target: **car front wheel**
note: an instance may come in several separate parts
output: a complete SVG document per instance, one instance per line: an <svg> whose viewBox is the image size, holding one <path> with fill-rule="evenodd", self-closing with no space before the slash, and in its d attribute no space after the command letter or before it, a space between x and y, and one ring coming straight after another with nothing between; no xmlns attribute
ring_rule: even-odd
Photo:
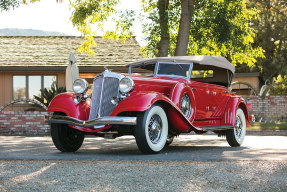
<svg viewBox="0 0 287 192"><path fill-rule="evenodd" d="M166 114L162 107L158 105L153 105L151 108L143 113L140 113L137 117L137 125L135 131L135 136L136 142L140 151L147 154L157 153L161 151L164 147L166 143L168 134L168 122Z"/></svg>
<svg viewBox="0 0 287 192"><path fill-rule="evenodd" d="M84 134L81 132L75 129L71 128L67 125L63 124L51 124L51 135L53 142L57 149L63 152L74 152L78 150L81 146L84 140Z"/></svg>
<svg viewBox="0 0 287 192"><path fill-rule="evenodd" d="M234 129L228 131L226 135L227 142L228 142L230 146L235 147L239 146L242 144L245 137L246 131L246 121L244 113L242 109L240 108L238 108L236 114L236 118L235 125Z"/></svg>

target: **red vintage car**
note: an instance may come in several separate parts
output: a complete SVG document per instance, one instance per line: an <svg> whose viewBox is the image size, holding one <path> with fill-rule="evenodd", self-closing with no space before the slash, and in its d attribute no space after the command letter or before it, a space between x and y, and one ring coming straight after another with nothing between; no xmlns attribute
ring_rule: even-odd
<svg viewBox="0 0 287 192"><path fill-rule="evenodd" d="M82 144L86 134L104 137L114 138L125 135L133 135L140 151L144 153L157 153L172 142L174 137L180 134L193 132L200 134L212 131L220 136L225 136L230 146L240 146L245 138L246 127L250 126L247 107L244 99L231 93L231 83L235 68L229 61L222 57L208 56L180 56L176 57L168 57L145 59L129 64L129 74L120 74L106 70L94 78L92 95L87 95L88 83L83 79L77 79L73 86L74 93L64 93L56 96L51 102L48 108L54 114L47 117L51 127L51 136L56 147L62 152L73 152L78 150Z"/></svg>

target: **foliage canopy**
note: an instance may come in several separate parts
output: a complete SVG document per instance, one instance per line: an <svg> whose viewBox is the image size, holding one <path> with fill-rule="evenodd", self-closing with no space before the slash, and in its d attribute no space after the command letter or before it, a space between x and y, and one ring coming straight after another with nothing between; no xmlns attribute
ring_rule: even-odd
<svg viewBox="0 0 287 192"><path fill-rule="evenodd" d="M255 63L257 57L263 57L263 50L259 47L251 47L254 42L255 32L250 26L250 20L255 17L257 13L255 9L248 9L246 6L246 0L196 0L194 6L191 21L191 27L188 42L187 55L219 55L227 57L234 63L247 63L249 67ZM81 53L85 51L92 56L91 46L95 45L93 38L94 32L100 30L104 33L106 38L122 39L131 37L134 33L131 30L132 24L135 20L136 14L131 11L127 11L125 15L117 16L116 7L119 3L119 0L101 0L97 1L85 0L75 0L72 4L74 11L71 18L72 22L83 35L85 35L86 40L80 48ZM184 1L176 0L170 0L162 16L167 18L168 22L168 28L163 28L160 24L160 0L141 0L143 13L139 15L144 18L143 30L147 44L143 49L143 53L147 56L151 57L157 55L159 49L158 45L162 37L162 30L168 30L169 37L168 54L174 56L179 30L179 25L181 17L181 3ZM115 31L104 31L103 26L106 21L112 16L117 23ZM92 31L92 25L97 26Z"/></svg>

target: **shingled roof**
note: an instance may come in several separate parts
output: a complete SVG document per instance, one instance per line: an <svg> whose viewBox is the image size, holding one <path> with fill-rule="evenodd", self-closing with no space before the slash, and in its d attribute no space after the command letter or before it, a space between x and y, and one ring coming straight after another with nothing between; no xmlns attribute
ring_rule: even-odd
<svg viewBox="0 0 287 192"><path fill-rule="evenodd" d="M64 70L67 65L70 52L74 53L77 59L77 64L80 68L86 68L103 66L114 67L124 66L129 63L137 60L141 58L140 47L135 38L127 39L124 43L117 40L103 39L100 37L94 37L97 45L94 49L95 53L95 57L89 57L85 54L81 55L77 50L84 38L83 37L69 36L37 36L39 37L31 36L0 36L0 70L4 70L6 69L11 70L17 68L27 68L31 69L36 68L52 68L55 70Z"/></svg>

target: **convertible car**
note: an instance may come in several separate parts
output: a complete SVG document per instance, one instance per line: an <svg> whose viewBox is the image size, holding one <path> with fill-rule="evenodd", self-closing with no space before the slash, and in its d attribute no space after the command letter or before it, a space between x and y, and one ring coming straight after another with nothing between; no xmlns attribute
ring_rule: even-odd
<svg viewBox="0 0 287 192"><path fill-rule="evenodd" d="M47 110L54 113L45 119L51 124L51 136L56 147L63 152L73 152L78 150L82 144L86 134L110 138L114 138L125 135L133 135L140 151L144 153L157 153L161 151L172 142L174 137L180 134L193 132L200 134L212 131L220 136L225 136L229 145L233 147L241 145L245 137L246 127L250 126L247 106L244 99L231 93L231 83L235 68L225 57L205 56L178 56L176 57L163 57L141 60L127 65L129 74L121 74L106 70L94 77L92 95L87 95L88 83L83 79L77 79L73 85L74 93L63 93L56 96L51 102Z"/></svg>

